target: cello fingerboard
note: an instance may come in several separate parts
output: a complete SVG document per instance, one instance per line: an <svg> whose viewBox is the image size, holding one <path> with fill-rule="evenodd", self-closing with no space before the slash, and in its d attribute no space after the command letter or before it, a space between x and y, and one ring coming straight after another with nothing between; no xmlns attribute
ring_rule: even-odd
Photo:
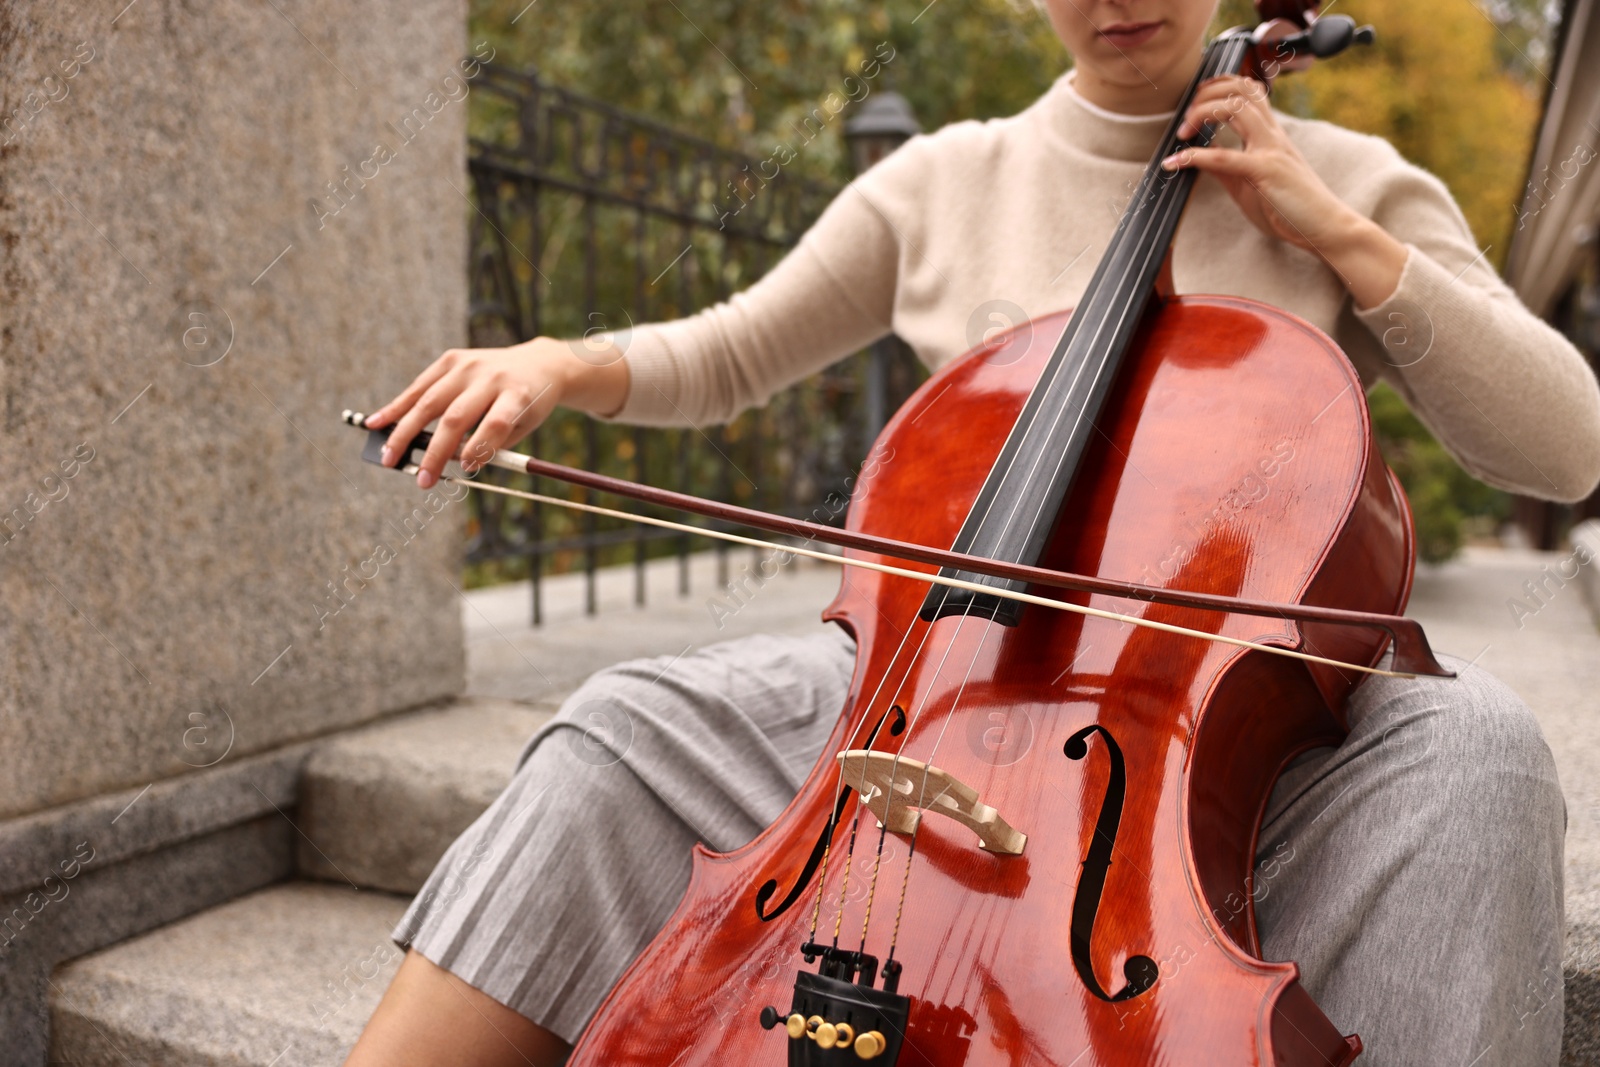
<svg viewBox="0 0 1600 1067"><path fill-rule="evenodd" d="M1176 133L1198 87L1207 79L1240 69L1252 45L1248 33L1231 31L1213 40L1162 138L1084 294L1009 435L952 548L957 551L1004 561L1035 565L1055 527L1077 471L1096 434L1096 423L1151 299L1159 273L1197 174L1192 169L1164 170L1160 162L1177 149L1208 143L1210 129L1184 141ZM1015 625L1023 606L1017 601L935 586L923 604L920 615L929 621L947 615L970 615ZM1024 583L945 568L940 573L977 583L1021 591Z"/></svg>

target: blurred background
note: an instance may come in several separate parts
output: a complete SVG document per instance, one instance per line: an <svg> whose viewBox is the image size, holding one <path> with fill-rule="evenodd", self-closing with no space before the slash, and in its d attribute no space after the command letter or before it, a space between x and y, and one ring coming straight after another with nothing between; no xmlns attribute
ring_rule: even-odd
<svg viewBox="0 0 1600 1067"><path fill-rule="evenodd" d="M1010 115L1031 104L1071 62L1041 14L1028 0L977 0L919 19L926 4L908 0L745 5L717 0L685 0L630 9L625 21L640 33L618 34L614 9L475 0L470 33L493 44L497 64L538 72L541 79L693 134L756 162L770 157L773 145L792 143L821 98L888 41L895 55L870 88L900 94L914 123L928 131L955 120ZM1446 181L1496 267L1505 268L1517 226L1563 11L1556 0L1504 0L1476 5L1454 0L1350 0L1337 10L1380 27L1376 46L1279 82L1278 107L1385 137L1408 158ZM893 350L857 360L779 402L778 414L749 414L725 431L732 448L750 450L794 480L770 481L766 506L787 510L839 485L885 411L906 394L921 370ZM1553 548L1574 520L1596 512L1594 501L1573 509L1514 499L1467 476L1386 385L1369 397L1386 457L1402 478L1414 510L1423 560L1443 563L1469 542L1511 541ZM625 310L638 321L679 315L747 283L852 173L851 118L866 109L854 103L842 120L824 126L784 170L783 181L809 187L786 214L738 218L736 236L713 230L689 255L690 288L633 294L626 270L600 279L598 301L608 326ZM631 463L636 454L673 455L675 447L569 417L546 430L570 462ZM591 311L574 286L551 286L515 255L505 266L545 334L580 334ZM580 196L550 198L539 273L548 278L579 269L590 219ZM579 564L559 536L549 557L475 544L469 582L528 576L532 564L560 571ZM839 428L805 471L780 443L783 406L799 402ZM515 110L493 93L476 93L469 114L471 135L489 145L515 145ZM637 257L634 220L613 204L602 208L594 255L611 267ZM475 340L486 345L509 331L481 304L475 306ZM1255 21L1248 0L1224 0L1216 28ZM1581 281L1557 313L1575 335L1586 292ZM737 477L727 488L736 498L760 495ZM582 523L541 515L545 532ZM522 517L515 509L484 516L489 523ZM711 205L734 196L725 184ZM647 244L642 258L665 263ZM608 546L603 559L632 551ZM716 44L701 30L716 27Z"/></svg>

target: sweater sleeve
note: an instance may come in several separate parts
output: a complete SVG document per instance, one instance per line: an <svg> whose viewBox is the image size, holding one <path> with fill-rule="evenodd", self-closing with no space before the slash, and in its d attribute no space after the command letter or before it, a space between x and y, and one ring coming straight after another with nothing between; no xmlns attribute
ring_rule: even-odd
<svg viewBox="0 0 1600 1067"><path fill-rule="evenodd" d="M905 151L905 147L851 183L829 205L792 251L752 286L707 309L679 320L641 326L616 335L630 369L630 392L622 408L610 417L616 421L659 426L726 422L746 408L764 403L775 393L890 332L899 254L897 231L880 209L882 170Z"/></svg>
<svg viewBox="0 0 1600 1067"><path fill-rule="evenodd" d="M1583 357L1562 335L1530 312L1485 260L1453 198L1439 179L1407 163L1385 144L1391 159L1372 218L1407 246L1408 255L1395 291L1378 306L1348 315L1365 327L1369 336L1360 339L1381 377L1399 391L1422 421L1471 474L1490 485L1541 498L1568 501L1583 499L1600 481L1600 387Z"/></svg>

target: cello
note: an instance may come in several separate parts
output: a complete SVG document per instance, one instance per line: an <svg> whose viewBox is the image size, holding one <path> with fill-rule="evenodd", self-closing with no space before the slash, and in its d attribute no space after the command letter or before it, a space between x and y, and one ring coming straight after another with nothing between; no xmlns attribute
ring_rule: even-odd
<svg viewBox="0 0 1600 1067"><path fill-rule="evenodd" d="M1360 1039L1340 1034L1300 985L1295 964L1262 961L1252 902L1259 823L1273 782L1296 755L1342 738L1344 700L1399 632L1349 624L1404 608L1415 558L1406 500L1377 452L1358 377L1329 337L1290 314L1248 299L1174 294L1169 249L1195 174L1158 165L1180 146L1174 117L1078 307L1010 330L941 369L894 416L877 441L853 496L844 545L858 563L908 565L854 570L825 615L855 634L858 660L846 706L817 766L779 820L746 846L725 855L698 850L685 900L611 993L575 1048L570 1064L1154 1064L1350 1064ZM1213 40L1176 116L1206 78L1240 70L1265 79L1298 57L1332 55L1364 36L1350 20L1301 15L1294 33L1272 21ZM553 466L519 457L523 471L560 475ZM1114 613L1129 597L1141 602L1135 620ZM594 488L621 488L613 479L570 477Z"/></svg>

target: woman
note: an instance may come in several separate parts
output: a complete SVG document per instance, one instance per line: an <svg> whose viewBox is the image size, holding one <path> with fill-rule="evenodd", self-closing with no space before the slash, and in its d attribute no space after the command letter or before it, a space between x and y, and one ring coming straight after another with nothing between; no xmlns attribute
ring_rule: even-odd
<svg viewBox="0 0 1600 1067"><path fill-rule="evenodd" d="M527 435L558 403L624 422L679 425L721 421L893 329L933 368L966 350L999 300L1035 315L1075 304L1174 106L1195 72L1216 0L1044 0L1076 67L1029 109L1006 120L958 123L911 141L842 192L790 255L748 291L690 319L640 328L591 348L543 338L508 349L448 352L370 420L402 442L439 417L418 483L429 488L472 425L467 460ZM676 660L627 663L592 677L532 741L508 790L451 849L394 934L411 951L348 1062L352 1064L558 1063L600 1000L682 897L694 841L723 851L747 841L778 814L813 765L844 700L855 649L843 633L799 638L756 637L709 647ZM1369 680L1351 698L1349 739L1300 759L1278 783L1265 818L1254 891L1266 958L1298 961L1305 985L1340 1030L1362 1034L1369 1064L1555 1064L1560 1046L1563 804L1548 750L1526 706L1483 671L1453 660L1459 681ZM1232 144L1182 152L1165 164L1203 171L1174 248L1177 291L1245 295L1291 310L1335 336L1368 384L1392 384L1472 473L1497 486L1560 500L1583 498L1600 479L1600 391L1577 351L1520 305L1485 262L1446 189L1378 139L1273 112L1255 82L1227 76L1205 84L1185 117L1186 134L1208 119L1231 130ZM625 717L634 732L626 751L586 748L581 731L594 714Z"/></svg>

